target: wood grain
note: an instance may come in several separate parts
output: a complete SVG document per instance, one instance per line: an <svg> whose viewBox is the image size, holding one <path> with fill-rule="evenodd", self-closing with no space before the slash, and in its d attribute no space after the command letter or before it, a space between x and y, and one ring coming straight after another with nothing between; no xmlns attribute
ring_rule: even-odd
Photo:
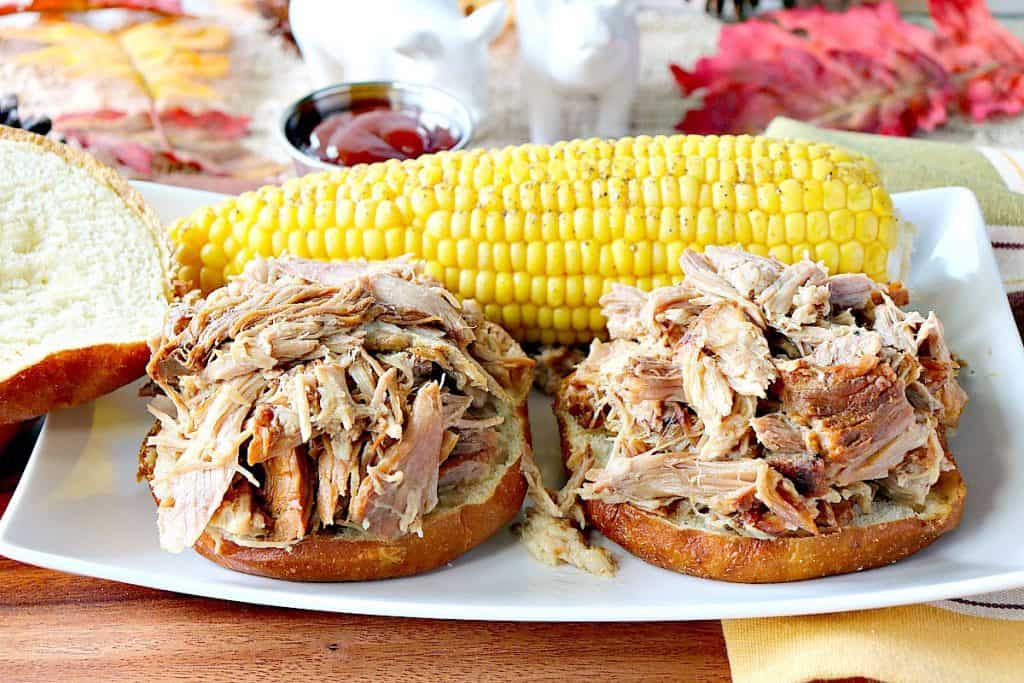
<svg viewBox="0 0 1024 683"><path fill-rule="evenodd" d="M342 680L463 681L522 680L541 681L602 680L727 681L731 679L719 622L615 624L558 624L442 621L342 615L253 606L187 596L49 571L0 558L0 680L32 682L125 680L198 681L265 679L277 681ZM6 507L26 455L11 453L0 460L0 516Z"/></svg>

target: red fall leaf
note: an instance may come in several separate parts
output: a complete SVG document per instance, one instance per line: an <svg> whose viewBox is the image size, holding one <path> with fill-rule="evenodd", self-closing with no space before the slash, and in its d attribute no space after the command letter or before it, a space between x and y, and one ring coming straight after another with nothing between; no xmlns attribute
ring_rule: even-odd
<svg viewBox="0 0 1024 683"><path fill-rule="evenodd" d="M183 14L182 0L0 0L0 15L16 13L25 11L52 12L60 13L86 11L98 9L110 9L143 10L168 15L179 15Z"/></svg>
<svg viewBox="0 0 1024 683"><path fill-rule="evenodd" d="M947 65L960 81L957 104L962 112L979 121L994 115L1020 113L1024 106L1024 45L992 17L984 2L973 0L929 0L930 12L935 23L941 53L947 58Z"/></svg>
<svg viewBox="0 0 1024 683"><path fill-rule="evenodd" d="M819 8L787 10L722 28L716 54L699 60L691 71L672 64L670 68L683 95L700 94L702 105L687 112L676 128L691 133L760 132L776 115L785 115L827 127L906 136L918 130L931 130L944 123L950 110L960 109L979 120L995 113L1017 113L1024 105L1024 46L994 21L982 0L930 0L936 32L903 21L893 3L859 6L843 12L829 12Z"/></svg>

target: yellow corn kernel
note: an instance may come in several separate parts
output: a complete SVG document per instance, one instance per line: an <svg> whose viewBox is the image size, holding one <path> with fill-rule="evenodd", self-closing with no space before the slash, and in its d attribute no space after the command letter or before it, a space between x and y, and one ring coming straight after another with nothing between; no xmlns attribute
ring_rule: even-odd
<svg viewBox="0 0 1024 683"><path fill-rule="evenodd" d="M700 193L698 203L699 207L704 208L711 208L713 204L713 193L710 184L703 184L700 189Z"/></svg>
<svg viewBox="0 0 1024 683"><path fill-rule="evenodd" d="M877 216L870 211L861 212L856 215L856 230L855 235L857 240L864 243L868 243L877 239L879 231L879 224Z"/></svg>
<svg viewBox="0 0 1024 683"><path fill-rule="evenodd" d="M199 284L204 289L214 289L222 285L224 281L222 271L215 267L204 266L200 269Z"/></svg>
<svg viewBox="0 0 1024 683"><path fill-rule="evenodd" d="M686 175L679 178L679 192L681 205L695 208L700 206L700 196L702 183L694 176Z"/></svg>
<svg viewBox="0 0 1024 683"><path fill-rule="evenodd" d="M780 210L780 200L778 188L774 183L765 183L757 186L758 208L769 214L777 214Z"/></svg>
<svg viewBox="0 0 1024 683"><path fill-rule="evenodd" d="M659 273L663 275L667 273L667 252L665 242L650 242L651 256L651 272L655 274L656 278Z"/></svg>
<svg viewBox="0 0 1024 683"><path fill-rule="evenodd" d="M435 261L431 261L426 264L426 270L427 274L440 282L445 282L445 268Z"/></svg>
<svg viewBox="0 0 1024 683"><path fill-rule="evenodd" d="M754 241L752 228L749 216L742 212L737 212L734 216L734 237L736 242L740 245L748 245Z"/></svg>
<svg viewBox="0 0 1024 683"><path fill-rule="evenodd" d="M613 242L611 246L611 251L614 265L615 273L621 275L629 275L633 274L633 255L631 245L620 239Z"/></svg>
<svg viewBox="0 0 1024 683"><path fill-rule="evenodd" d="M697 224L696 241L702 245L714 244L716 239L717 227L714 211L709 208L702 208L697 215Z"/></svg>
<svg viewBox="0 0 1024 683"><path fill-rule="evenodd" d="M790 160L790 172L793 178L800 181L807 180L811 175L811 169L810 162L805 158L798 158Z"/></svg>
<svg viewBox="0 0 1024 683"><path fill-rule="evenodd" d="M462 239L455 242L456 260L456 265L461 268L468 269L475 269L477 266L477 260L478 242L468 239Z"/></svg>
<svg viewBox="0 0 1024 683"><path fill-rule="evenodd" d="M203 246L200 252L200 257L203 265L212 269L221 269L227 264L227 258L221 244L210 242Z"/></svg>
<svg viewBox="0 0 1024 683"><path fill-rule="evenodd" d="M687 243L690 243L696 240L697 228L697 211L688 207L680 209L679 216L680 230L679 239Z"/></svg>
<svg viewBox="0 0 1024 683"><path fill-rule="evenodd" d="M792 246L792 257L794 262L806 259L810 259L813 260L814 256L814 246L808 243L805 242Z"/></svg>
<svg viewBox="0 0 1024 683"><path fill-rule="evenodd" d="M834 165L826 159L819 158L812 161L811 170L812 178L819 181L823 181L830 180L834 170Z"/></svg>
<svg viewBox="0 0 1024 683"><path fill-rule="evenodd" d="M773 257L778 259L784 263L792 263L792 255L791 246L784 244L779 244L769 248L769 254Z"/></svg>
<svg viewBox="0 0 1024 683"><path fill-rule="evenodd" d="M838 244L843 244L853 239L855 235L856 226L854 217L848 209L841 209L833 211L829 214L830 234L831 239Z"/></svg>
<svg viewBox="0 0 1024 683"><path fill-rule="evenodd" d="M750 212L749 217L752 233L752 239L755 244L767 244L768 222L768 215L758 209Z"/></svg>
<svg viewBox="0 0 1024 683"><path fill-rule="evenodd" d="M537 325L542 331L542 340L544 340L546 333L553 333L553 312L552 308L545 306L537 306L536 311L536 317ZM555 337L553 335L549 338L553 340L545 343L553 343Z"/></svg>
<svg viewBox="0 0 1024 683"><path fill-rule="evenodd" d="M808 214L806 218L806 229L807 239L813 244L818 244L828 239L830 228L829 217L824 211L815 211Z"/></svg>
<svg viewBox="0 0 1024 683"><path fill-rule="evenodd" d="M295 231L288 234L288 251L289 255L300 258L309 257L307 243L305 237L305 233L301 231ZM347 250L350 257L352 255L350 250Z"/></svg>
<svg viewBox="0 0 1024 683"><path fill-rule="evenodd" d="M494 272L484 270L476 273L475 284L474 298L481 302L491 302L495 301L496 280Z"/></svg>
<svg viewBox="0 0 1024 683"><path fill-rule="evenodd" d="M453 239L461 239L471 236L470 229L470 213L463 211L456 211L451 214L450 221L448 228L450 234Z"/></svg>
<svg viewBox="0 0 1024 683"><path fill-rule="evenodd" d="M719 210L732 211L737 208L736 198L732 190L732 186L724 182L716 182L713 186L713 201L712 205L714 209Z"/></svg>
<svg viewBox="0 0 1024 683"><path fill-rule="evenodd" d="M461 273L457 268L449 267L445 269L444 283L447 289L454 293L458 293L462 284Z"/></svg>
<svg viewBox="0 0 1024 683"><path fill-rule="evenodd" d="M526 303L530 301L531 293L531 287L532 279L526 272L514 272L513 278L515 301L522 304Z"/></svg>
<svg viewBox="0 0 1024 683"><path fill-rule="evenodd" d="M647 241L634 243L629 245L629 249L632 254L632 265L633 271L637 276L644 277L651 275L652 265L652 261L651 244Z"/></svg>
<svg viewBox="0 0 1024 683"><path fill-rule="evenodd" d="M181 266L177 273L177 279L194 287L199 285L201 274L201 266Z"/></svg>
<svg viewBox="0 0 1024 683"><path fill-rule="evenodd" d="M583 272L583 259L579 242L568 241L564 243L564 272L569 275L575 275Z"/></svg>
<svg viewBox="0 0 1024 683"><path fill-rule="evenodd" d="M584 280L583 276L577 275L573 275L565 278L564 291L564 297L566 305L577 308L582 306L585 299Z"/></svg>
<svg viewBox="0 0 1024 683"><path fill-rule="evenodd" d="M829 241L815 245L815 254L816 260L822 261L831 272L838 272L839 262L839 251L835 242Z"/></svg>
<svg viewBox="0 0 1024 683"><path fill-rule="evenodd" d="M768 257L768 248L766 245L757 243L751 243L747 248L750 252L758 256L764 257Z"/></svg>
<svg viewBox="0 0 1024 683"><path fill-rule="evenodd" d="M847 186L847 207L850 211L857 212L865 211L870 209L872 205L872 201L871 192L868 187L860 183L855 183Z"/></svg>
<svg viewBox="0 0 1024 683"><path fill-rule="evenodd" d="M323 260L327 255L324 243L324 237L323 232L318 231L307 232L307 244L310 257ZM375 233L377 231L369 231Z"/></svg>
<svg viewBox="0 0 1024 683"><path fill-rule="evenodd" d="M523 272L527 274L527 266L528 256L527 249L528 245L523 242L514 242L509 245L509 257L512 272Z"/></svg>
<svg viewBox="0 0 1024 683"><path fill-rule="evenodd" d="M436 259L443 265L447 267L454 267L458 265L458 245L457 241L445 239L437 242L437 252Z"/></svg>
<svg viewBox="0 0 1024 683"><path fill-rule="evenodd" d="M888 193L882 188L877 186L872 188L872 207L876 214L882 216L891 215L893 210L892 200Z"/></svg>
<svg viewBox="0 0 1024 683"><path fill-rule="evenodd" d="M824 210L829 211L846 208L846 184L839 180L826 180L823 184L823 206Z"/></svg>
<svg viewBox="0 0 1024 683"><path fill-rule="evenodd" d="M645 239L646 235L646 222L642 212L638 209L629 211L625 215L624 228L622 236L629 242L634 242Z"/></svg>
<svg viewBox="0 0 1024 683"><path fill-rule="evenodd" d="M532 241L527 243L526 248L526 270L531 275L542 275L546 272L545 267L545 259L546 245L540 241Z"/></svg>
<svg viewBox="0 0 1024 683"><path fill-rule="evenodd" d="M398 228L391 228L384 233L386 258L391 257L394 255L406 253L408 250L406 249L407 235L411 238L416 238L416 233Z"/></svg>
<svg viewBox="0 0 1024 683"><path fill-rule="evenodd" d="M659 189L661 197L661 206L672 208L677 208L682 205L682 201L680 193L679 184L673 176L669 175L663 175L659 180Z"/></svg>
<svg viewBox="0 0 1024 683"><path fill-rule="evenodd" d="M757 197L755 189L753 185L746 183L741 183L734 186L735 210L745 212L753 209L757 207Z"/></svg>
<svg viewBox="0 0 1024 683"><path fill-rule="evenodd" d="M884 280L886 275L887 268L888 254L887 250L884 245L877 241L868 244L865 249L865 256L864 271L872 277L878 280Z"/></svg>
<svg viewBox="0 0 1024 683"><path fill-rule="evenodd" d="M899 242L898 221L892 216L885 216L879 220L879 240L884 247L888 250L895 248Z"/></svg>
<svg viewBox="0 0 1024 683"><path fill-rule="evenodd" d="M502 306L501 313L502 319L506 326L511 329L519 329L522 325L521 310L518 304L507 304Z"/></svg>
<svg viewBox="0 0 1024 683"><path fill-rule="evenodd" d="M803 185L800 181L793 179L786 179L779 184L779 189L781 201L780 203L781 211L786 214L795 213L803 212Z"/></svg>
<svg viewBox="0 0 1024 683"><path fill-rule="evenodd" d="M765 244L771 247L780 245L785 243L785 224L780 214L768 215L766 238Z"/></svg>
<svg viewBox="0 0 1024 683"><path fill-rule="evenodd" d="M546 284L546 295L543 302L551 306L561 306L565 303L566 295L566 285L564 277L548 277Z"/></svg>
<svg viewBox="0 0 1024 683"><path fill-rule="evenodd" d="M714 245L730 245L735 241L734 222L733 214L726 211L721 211L716 214L716 228Z"/></svg>
<svg viewBox="0 0 1024 683"><path fill-rule="evenodd" d="M855 241L851 241L841 245L840 249L839 268L839 272L846 273L850 273L863 272L865 256L865 251L864 246L860 243Z"/></svg>
<svg viewBox="0 0 1024 683"><path fill-rule="evenodd" d="M806 238L806 216L801 213L785 214L785 234L786 243L792 246L803 242Z"/></svg>
<svg viewBox="0 0 1024 683"><path fill-rule="evenodd" d="M335 227L325 231L324 237L325 247L329 258L338 259L344 257L344 247L342 231ZM281 251L275 243L274 248L275 255L280 255ZM282 233L275 233L275 238Z"/></svg>

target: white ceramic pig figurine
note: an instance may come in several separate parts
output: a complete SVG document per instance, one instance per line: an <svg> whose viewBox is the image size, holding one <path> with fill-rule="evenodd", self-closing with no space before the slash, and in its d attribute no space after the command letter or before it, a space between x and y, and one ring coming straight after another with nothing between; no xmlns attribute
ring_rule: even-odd
<svg viewBox="0 0 1024 683"><path fill-rule="evenodd" d="M523 87L527 99L531 140L536 143L550 143L567 137L620 137L628 133L631 105L635 96L639 72L639 39L636 20L628 0L517 0L516 9L523 73ZM566 97L592 97L596 103L596 121L594 130L566 131L562 105Z"/></svg>
<svg viewBox="0 0 1024 683"><path fill-rule="evenodd" d="M469 107L478 122L486 115L488 94L488 45L501 31L507 11L503 2L489 3L466 18L455 0L291 0L289 10L291 29L316 86L321 87L344 81L397 80L436 86L454 95Z"/></svg>

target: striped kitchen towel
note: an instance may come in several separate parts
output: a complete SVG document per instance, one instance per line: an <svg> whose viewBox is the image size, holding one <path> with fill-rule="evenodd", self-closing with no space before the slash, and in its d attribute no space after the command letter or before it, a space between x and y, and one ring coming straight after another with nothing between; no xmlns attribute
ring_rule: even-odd
<svg viewBox="0 0 1024 683"><path fill-rule="evenodd" d="M933 604L937 606L971 616L1024 621L1024 590L1010 590L983 595L945 600Z"/></svg>

